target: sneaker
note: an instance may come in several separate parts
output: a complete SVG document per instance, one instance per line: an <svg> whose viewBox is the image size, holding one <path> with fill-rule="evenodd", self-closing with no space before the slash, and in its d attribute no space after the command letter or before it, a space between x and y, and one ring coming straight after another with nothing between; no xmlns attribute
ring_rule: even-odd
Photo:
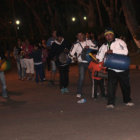
<svg viewBox="0 0 140 140"><path fill-rule="evenodd" d="M133 102L130 102L126 103L126 106L134 106L134 103Z"/></svg>
<svg viewBox="0 0 140 140"><path fill-rule="evenodd" d="M69 92L68 88L64 88L64 92L68 93Z"/></svg>
<svg viewBox="0 0 140 140"><path fill-rule="evenodd" d="M62 95L63 94L65 93L65 89L63 87L61 90Z"/></svg>
<svg viewBox="0 0 140 140"><path fill-rule="evenodd" d="M87 100L83 98L83 99L78 100L77 103L82 104L80 103L85 103L86 101Z"/></svg>
<svg viewBox="0 0 140 140"><path fill-rule="evenodd" d="M81 98L81 94L77 94L76 96L77 98Z"/></svg>
<svg viewBox="0 0 140 140"><path fill-rule="evenodd" d="M108 109L113 109L114 107L114 105L112 104L110 104L105 107Z"/></svg>

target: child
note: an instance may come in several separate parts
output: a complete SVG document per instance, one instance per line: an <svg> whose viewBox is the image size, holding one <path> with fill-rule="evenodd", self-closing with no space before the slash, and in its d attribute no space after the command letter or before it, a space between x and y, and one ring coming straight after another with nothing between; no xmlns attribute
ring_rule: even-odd
<svg viewBox="0 0 140 140"><path fill-rule="evenodd" d="M43 82L43 73L42 58L42 51L39 47L38 45L34 45L34 50L30 55L31 59L32 57L34 61L34 65L36 74L36 80L35 78L37 84L39 81L39 77L40 79L40 81Z"/></svg>
<svg viewBox="0 0 140 140"><path fill-rule="evenodd" d="M93 61L91 61L88 67L89 69L92 73L92 85L93 83L92 88L92 94L95 100L96 98L97 100L97 89L99 85L101 92L101 96L104 97L105 97L105 92L104 83L104 79L99 77L95 77L95 72L97 71L98 72L105 69L103 66L103 64L101 61L100 63Z"/></svg>

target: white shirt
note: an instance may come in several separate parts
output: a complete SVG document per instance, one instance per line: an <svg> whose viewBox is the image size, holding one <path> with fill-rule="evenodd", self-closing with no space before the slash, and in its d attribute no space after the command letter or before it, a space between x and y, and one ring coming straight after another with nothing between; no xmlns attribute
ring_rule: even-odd
<svg viewBox="0 0 140 140"><path fill-rule="evenodd" d="M112 52L116 54L128 55L128 51L126 43L122 40L117 38L115 38L114 42L112 42L110 46L110 50L114 51ZM102 62L104 58L107 51L109 50L108 45L109 44L103 44L100 48L96 56L97 59L101 62ZM123 72L124 70L111 69L114 70L116 72Z"/></svg>
<svg viewBox="0 0 140 140"><path fill-rule="evenodd" d="M70 56L73 57L74 57L74 54L77 53L78 58L78 62L88 63L88 61L84 60L82 60L81 55L82 50L87 46L89 46L89 48L94 50L98 50L98 48L94 43L93 44L91 40L87 40L82 42L76 42L78 43L74 44L70 52Z"/></svg>

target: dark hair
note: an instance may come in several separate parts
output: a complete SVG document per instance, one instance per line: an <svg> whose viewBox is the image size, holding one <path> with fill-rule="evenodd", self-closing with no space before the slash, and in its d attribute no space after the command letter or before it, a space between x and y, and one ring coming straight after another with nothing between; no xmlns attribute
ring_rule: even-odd
<svg viewBox="0 0 140 140"><path fill-rule="evenodd" d="M57 37L63 37L63 36L62 32L58 31L56 34Z"/></svg>

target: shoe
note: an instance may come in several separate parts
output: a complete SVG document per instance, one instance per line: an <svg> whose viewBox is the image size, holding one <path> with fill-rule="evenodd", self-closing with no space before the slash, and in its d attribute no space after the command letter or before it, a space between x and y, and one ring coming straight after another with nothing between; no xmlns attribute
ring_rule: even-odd
<svg viewBox="0 0 140 140"><path fill-rule="evenodd" d="M63 94L65 93L65 89L63 87L61 90L62 95Z"/></svg>
<svg viewBox="0 0 140 140"><path fill-rule="evenodd" d="M76 96L77 98L81 98L81 94L77 94Z"/></svg>
<svg viewBox="0 0 140 140"><path fill-rule="evenodd" d="M68 88L64 88L64 92L68 93L69 92Z"/></svg>
<svg viewBox="0 0 140 140"><path fill-rule="evenodd" d="M113 109L114 107L114 105L112 104L110 104L105 107L108 109Z"/></svg>
<svg viewBox="0 0 140 140"><path fill-rule="evenodd" d="M134 103L133 102L129 102L124 105L128 106L134 106Z"/></svg>
<svg viewBox="0 0 140 140"><path fill-rule="evenodd" d="M86 101L87 100L83 98L83 99L78 100L77 103L82 104L80 103L85 103Z"/></svg>

